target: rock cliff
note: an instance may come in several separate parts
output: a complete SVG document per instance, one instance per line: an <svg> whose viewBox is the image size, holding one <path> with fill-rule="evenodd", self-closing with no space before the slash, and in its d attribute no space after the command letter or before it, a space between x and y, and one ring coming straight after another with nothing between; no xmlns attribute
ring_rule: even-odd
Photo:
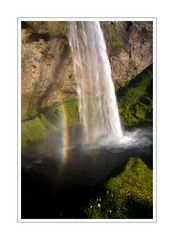
<svg viewBox="0 0 174 240"><path fill-rule="evenodd" d="M73 74L73 69L70 49L68 41L68 22L28 22L30 21L21 23L21 42L22 86L22 120L29 119L49 106L57 102L64 102L73 99L77 97L76 90L76 85ZM152 22L130 22L101 22L102 27L106 41L108 53L111 65L113 80L117 89L126 85L130 80L134 78L152 63L152 51L153 39L152 35L153 27Z"/></svg>

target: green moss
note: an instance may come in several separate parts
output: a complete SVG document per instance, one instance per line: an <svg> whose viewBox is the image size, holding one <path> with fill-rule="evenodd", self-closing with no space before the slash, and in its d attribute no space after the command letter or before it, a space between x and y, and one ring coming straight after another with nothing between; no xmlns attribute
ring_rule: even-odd
<svg viewBox="0 0 174 240"><path fill-rule="evenodd" d="M24 26L27 27L34 33L38 33L45 34L49 33L54 34L58 34L60 36L67 38L68 30L69 23L64 21L31 21L26 21L22 23L26 25Z"/></svg>
<svg viewBox="0 0 174 240"><path fill-rule="evenodd" d="M51 28L54 29L55 32L62 35L67 36L68 32L68 24L70 23L63 21L59 21L55 22L51 22L50 21L49 26L53 27Z"/></svg>
<svg viewBox="0 0 174 240"><path fill-rule="evenodd" d="M146 164L142 160L138 158L131 158L127 163L125 168L123 172L119 175L110 179L106 184L106 194L102 197L95 200L91 201L89 205L85 211L88 218L107 218L111 219L116 218L152 218L153 191L153 177L152 170L148 168Z"/></svg>
<svg viewBox="0 0 174 240"><path fill-rule="evenodd" d="M73 74L71 74L68 76L69 80L73 81L74 79L74 78Z"/></svg>
<svg viewBox="0 0 174 240"><path fill-rule="evenodd" d="M24 148L27 143L35 143L39 141L42 138L52 131L56 129L55 128L54 126L44 114L40 114L40 116L38 116L34 119L26 121L22 123L22 144Z"/></svg>
<svg viewBox="0 0 174 240"><path fill-rule="evenodd" d="M105 32L105 34L108 40L109 39L111 42L113 47L116 47L122 45L122 39L119 33L115 30L115 26L109 22L101 22L101 26L102 26Z"/></svg>
<svg viewBox="0 0 174 240"><path fill-rule="evenodd" d="M78 104L78 100L74 99L76 100L73 100L66 102L65 103L61 105L61 111L64 115L65 113L66 120L68 125L75 125L79 124L80 118L79 120Z"/></svg>
<svg viewBox="0 0 174 240"><path fill-rule="evenodd" d="M58 129L59 124L61 121L65 123L65 121L68 126L75 125L79 123L78 104L78 100L74 100L63 103L64 104L57 103L48 108L43 110L41 113L35 115L31 118L24 121L22 121L22 152L24 153L28 150L28 145L35 143L39 143L39 142L50 134L54 132Z"/></svg>
<svg viewBox="0 0 174 240"><path fill-rule="evenodd" d="M136 107L136 113L135 114L137 118L141 119L145 119L146 112L144 107L143 109L143 106L139 104L137 104Z"/></svg>
<svg viewBox="0 0 174 240"><path fill-rule="evenodd" d="M22 96L21 105L22 109L21 107L22 113L21 113L22 115L22 119L26 119L29 118L37 113L36 104L35 105L34 100L32 101L32 94L28 93L29 94L25 94ZM30 103L32 102L32 104Z"/></svg>
<svg viewBox="0 0 174 240"><path fill-rule="evenodd" d="M119 89L117 94L118 98L119 109L122 121L124 125L133 125L138 123L142 121L152 121L152 113L153 109L152 98L152 89L153 77L152 66L150 66L134 79L130 81L128 85L120 89Z"/></svg>

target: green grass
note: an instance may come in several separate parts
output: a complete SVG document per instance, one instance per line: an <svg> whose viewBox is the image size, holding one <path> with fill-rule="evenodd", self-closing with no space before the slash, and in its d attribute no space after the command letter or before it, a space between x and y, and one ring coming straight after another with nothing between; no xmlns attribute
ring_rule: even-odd
<svg viewBox="0 0 174 240"><path fill-rule="evenodd" d="M34 119L26 121L22 123L22 144L24 145L28 143L37 143L40 139L44 137L49 133L52 131L54 131L56 128L46 117L44 114L40 114L40 116L38 116Z"/></svg>
<svg viewBox="0 0 174 240"><path fill-rule="evenodd" d="M117 94L118 98L118 102L122 123L125 125L133 125L143 121L152 121L153 103L152 89L153 81L153 76L152 66L150 66L134 79L130 81L128 85L118 90Z"/></svg>
<svg viewBox="0 0 174 240"><path fill-rule="evenodd" d="M65 113L66 117L66 122L69 126L73 125L77 125L79 123L78 104L77 100L71 100L73 101L69 101L62 104L57 103L48 108L43 110L41 113L35 115L31 118L22 122L22 149L24 153L27 148L27 144L37 143L41 140L46 137L50 134L57 130L59 125L60 121L65 121L64 116Z"/></svg>
<svg viewBox="0 0 174 240"><path fill-rule="evenodd" d="M153 189L153 177L152 170L148 168L146 164L142 160L138 158L131 158L127 163L123 172L119 175L108 180L105 186L106 191L104 196L99 196L97 199L91 200L85 211L88 218L96 219L100 218L103 219L137 219L141 218L143 219L148 218L152 218Z"/></svg>

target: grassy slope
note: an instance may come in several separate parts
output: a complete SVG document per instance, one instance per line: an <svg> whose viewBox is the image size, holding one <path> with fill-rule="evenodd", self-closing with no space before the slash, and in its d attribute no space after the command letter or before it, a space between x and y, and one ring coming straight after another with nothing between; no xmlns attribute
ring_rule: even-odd
<svg viewBox="0 0 174 240"><path fill-rule="evenodd" d="M99 197L90 201L90 203L85 210L87 217L93 219L110 219L139 218L152 218L152 202L153 196L152 183L153 177L152 172L142 160L138 158L130 158L123 172L119 175L108 180L105 186L106 192L103 197Z"/></svg>
<svg viewBox="0 0 174 240"><path fill-rule="evenodd" d="M153 76L152 65L146 69L139 75L134 79L130 81L128 85L118 90L117 96L118 100L120 115L121 115L122 123L125 125L134 125L140 123L138 122L147 121L152 121L153 104L152 99L152 88L153 80L152 82Z"/></svg>
<svg viewBox="0 0 174 240"><path fill-rule="evenodd" d="M63 121L63 108L66 113L66 117L67 124L71 125L73 124L74 125L78 123L79 122L78 105L77 100L73 100L60 105L61 104L56 104L49 108L45 110L41 113L36 115L36 116L29 120L25 121L22 122L22 149L25 150L25 147L27 143L36 143L40 141L42 139L47 136L52 132L56 131L58 127L61 120Z"/></svg>

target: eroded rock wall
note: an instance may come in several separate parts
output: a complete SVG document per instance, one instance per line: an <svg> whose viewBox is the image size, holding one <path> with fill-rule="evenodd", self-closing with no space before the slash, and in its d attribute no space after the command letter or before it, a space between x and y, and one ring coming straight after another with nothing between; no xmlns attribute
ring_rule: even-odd
<svg viewBox="0 0 174 240"><path fill-rule="evenodd" d="M76 90L76 85L73 74L73 69L70 48L68 42L68 22L22 22L21 34L21 38L22 76L22 119L29 119L44 109L56 102L63 102L77 97ZM111 65L113 80L117 88L124 86L127 82L135 77L152 63L152 22L101 22L106 41L108 53Z"/></svg>

